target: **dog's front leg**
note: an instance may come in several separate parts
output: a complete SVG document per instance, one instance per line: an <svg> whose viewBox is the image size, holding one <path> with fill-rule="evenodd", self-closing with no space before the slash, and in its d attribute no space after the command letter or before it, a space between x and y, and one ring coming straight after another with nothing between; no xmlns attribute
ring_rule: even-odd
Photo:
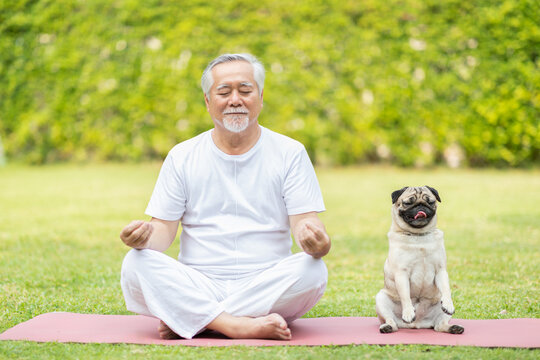
<svg viewBox="0 0 540 360"><path fill-rule="evenodd" d="M451 296L451 292L449 283L449 279L447 271L443 268L438 271L435 278L435 283L437 287L441 293L441 303L442 309L445 313L449 315L453 315L455 310Z"/></svg>
<svg viewBox="0 0 540 360"><path fill-rule="evenodd" d="M402 307L402 318L404 322L409 323L413 322L415 319L415 312L410 296L410 287L409 276L406 271L398 271L395 276L396 289L400 298L401 303Z"/></svg>

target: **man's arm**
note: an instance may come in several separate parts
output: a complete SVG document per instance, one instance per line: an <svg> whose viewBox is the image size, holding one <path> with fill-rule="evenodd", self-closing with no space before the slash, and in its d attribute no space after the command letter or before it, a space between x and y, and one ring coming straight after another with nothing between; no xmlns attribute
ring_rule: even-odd
<svg viewBox="0 0 540 360"><path fill-rule="evenodd" d="M138 220L133 221L129 224L121 231L120 236L121 239L126 245L136 249L150 249L162 252L169 248L176 236L180 220L173 221L169 221L153 218L149 222Z"/></svg>
<svg viewBox="0 0 540 360"><path fill-rule="evenodd" d="M305 214L290 215L289 220L292 233L298 246L305 252L315 258L320 258L326 255L329 251L331 246L331 242L324 225L318 217L316 212L303 213Z"/></svg>

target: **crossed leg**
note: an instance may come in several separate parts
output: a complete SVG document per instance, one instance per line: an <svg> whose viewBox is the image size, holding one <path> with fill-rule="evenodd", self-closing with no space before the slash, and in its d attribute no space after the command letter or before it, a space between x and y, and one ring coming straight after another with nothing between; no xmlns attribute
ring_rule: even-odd
<svg viewBox="0 0 540 360"><path fill-rule="evenodd" d="M205 329L216 330L231 338L253 338L290 339L291 333L287 323L301 316L317 303L324 292L327 279L327 271L323 261L302 253L296 254L284 259L273 267L256 276L231 295L225 294L212 281L196 271L161 253L150 250L132 250L126 256L122 269L122 286L128 310L162 319L158 330L162 338L191 337Z"/></svg>

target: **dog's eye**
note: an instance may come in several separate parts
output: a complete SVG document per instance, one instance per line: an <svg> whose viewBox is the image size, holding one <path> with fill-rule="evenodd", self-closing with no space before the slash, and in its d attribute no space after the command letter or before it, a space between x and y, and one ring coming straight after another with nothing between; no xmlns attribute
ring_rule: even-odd
<svg viewBox="0 0 540 360"><path fill-rule="evenodd" d="M411 199L407 199L403 201L403 204L407 206L407 205L411 205L413 204L413 200Z"/></svg>
<svg viewBox="0 0 540 360"><path fill-rule="evenodd" d="M428 204L432 205L433 204L435 203L435 200L430 198L427 199Z"/></svg>

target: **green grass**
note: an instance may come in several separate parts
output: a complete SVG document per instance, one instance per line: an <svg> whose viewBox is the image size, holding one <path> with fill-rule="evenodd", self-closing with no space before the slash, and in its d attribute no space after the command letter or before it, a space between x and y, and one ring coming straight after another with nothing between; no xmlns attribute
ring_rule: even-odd
<svg viewBox="0 0 540 360"><path fill-rule="evenodd" d="M330 273L328 288L324 298L305 316L375 316L374 296L383 284L382 269L387 250L386 234L390 224L391 192L405 185L431 185L439 190L442 200L439 210L439 226L445 233L449 272L457 318L471 319L540 317L539 290L540 256L540 170L454 170L443 169L408 170L382 167L317 169L328 210L322 217L333 240L332 252L325 258ZM127 314L119 285L119 271L126 248L118 238L119 230L132 219L142 218L161 164L146 164L56 165L37 167L10 165L0 170L0 332L40 314L53 311L112 314ZM247 347L213 348L91 344L68 344L1 341L0 358L163 358L174 355L204 359L227 358L288 358L295 359L318 358L469 358L482 359L505 358L538 358L539 350L422 346L341 346L252 348ZM177 241L167 254L175 256L178 250Z"/></svg>

